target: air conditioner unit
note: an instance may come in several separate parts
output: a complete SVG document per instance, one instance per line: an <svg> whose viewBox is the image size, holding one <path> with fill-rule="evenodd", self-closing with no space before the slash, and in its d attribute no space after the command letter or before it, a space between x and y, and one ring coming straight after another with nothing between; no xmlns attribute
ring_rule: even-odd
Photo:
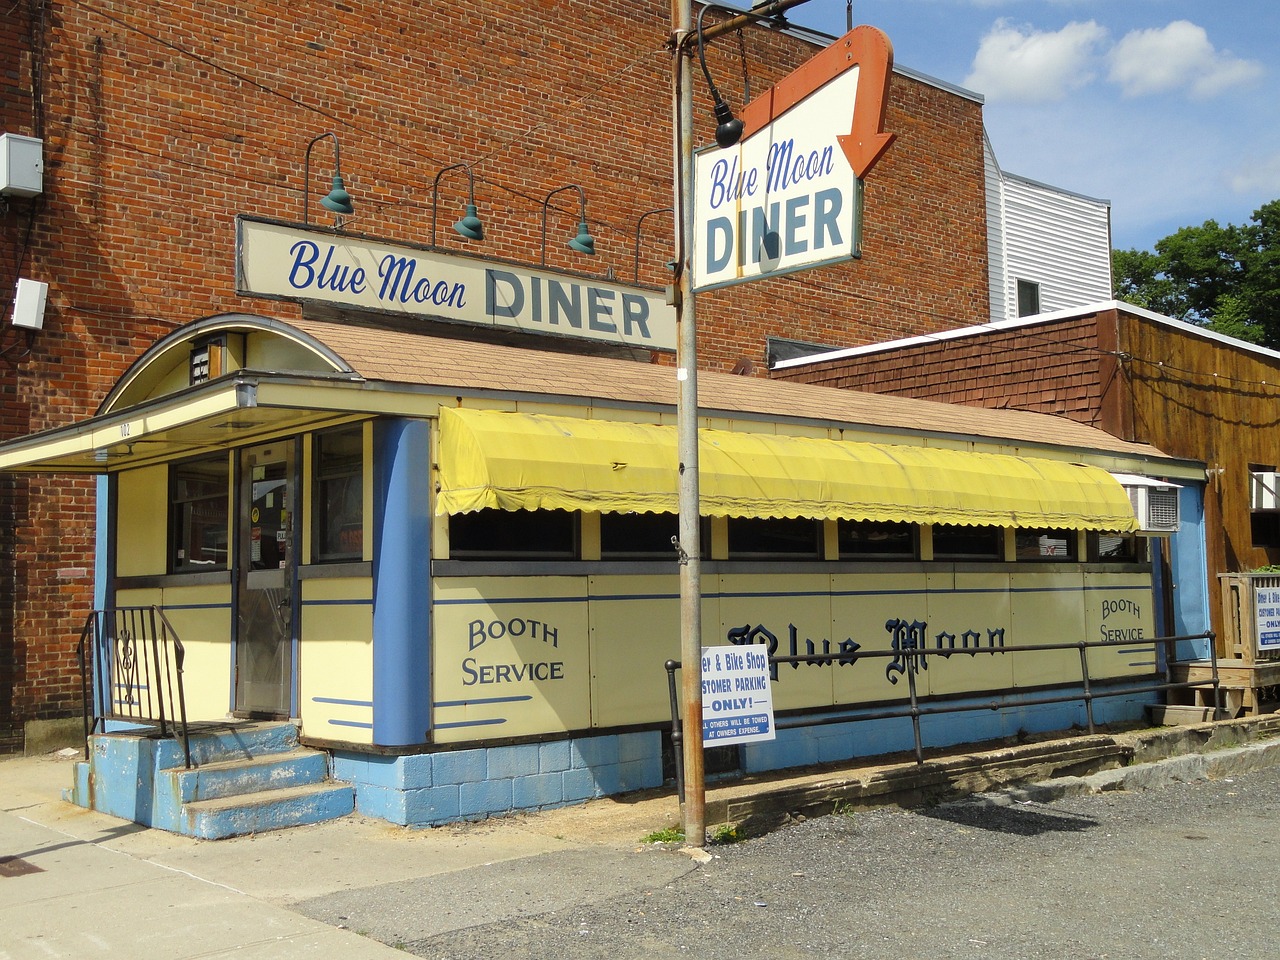
<svg viewBox="0 0 1280 960"><path fill-rule="evenodd" d="M1140 526L1140 533L1147 535L1165 535L1177 532L1180 526L1179 505L1179 485L1142 476L1117 474L1115 477L1125 488Z"/></svg>
<svg viewBox="0 0 1280 960"><path fill-rule="evenodd" d="M1280 496L1277 492L1280 488L1278 484L1278 474L1274 471L1253 471L1250 475L1250 501L1252 510L1273 510L1280 509Z"/></svg>

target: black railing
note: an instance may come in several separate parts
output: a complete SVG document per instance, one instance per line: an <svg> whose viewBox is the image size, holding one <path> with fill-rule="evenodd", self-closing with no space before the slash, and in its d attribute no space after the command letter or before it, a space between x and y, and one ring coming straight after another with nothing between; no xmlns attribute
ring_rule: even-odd
<svg viewBox="0 0 1280 960"><path fill-rule="evenodd" d="M109 720L158 727L161 737L176 737L182 743L186 767L191 767L183 678L184 647L159 606L143 607L120 607L92 611L85 620L77 650L80 665L87 759L89 737Z"/></svg>
<svg viewBox="0 0 1280 960"><path fill-rule="evenodd" d="M838 704L823 708L823 712L785 716L775 719L775 730L907 717L912 719L916 763L924 763L920 716L944 713L1015 708L1033 705L1083 701L1090 735L1096 731L1092 703L1096 699L1178 689L1212 688L1215 719L1224 713L1214 642L1215 634L1211 631L1199 634L1145 639L1121 644L1109 641L1084 641L1029 645L1005 645L933 649L923 646L901 646L895 649L768 657L771 671L784 664L850 665L864 659L893 659L896 671L907 678L907 702L879 709L866 710L867 702ZM1011 690L984 690L961 694L966 699L918 696L916 676L929 660L948 660L953 657L1075 650L1079 652L1081 681L1044 687L1022 693ZM1088 650L1098 648L1117 649L1150 646L1154 656L1163 648L1164 670L1148 674L1099 680L1089 675ZM1208 639L1212 679L1200 681L1173 681L1175 657L1178 642ZM678 795L683 799L684 793L681 714L675 672L682 666L678 660L666 660L672 717L672 736ZM981 697L1000 697L982 703Z"/></svg>

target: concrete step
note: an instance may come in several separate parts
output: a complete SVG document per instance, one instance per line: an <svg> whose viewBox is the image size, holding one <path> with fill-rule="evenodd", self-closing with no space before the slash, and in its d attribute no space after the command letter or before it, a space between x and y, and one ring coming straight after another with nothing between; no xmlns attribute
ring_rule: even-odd
<svg viewBox="0 0 1280 960"><path fill-rule="evenodd" d="M190 769L175 769L164 771L174 782L174 795L182 803L253 793L267 790L324 782L328 775L328 759L325 753L305 748L296 748L286 753L272 753L243 759L239 758L205 763Z"/></svg>
<svg viewBox="0 0 1280 960"><path fill-rule="evenodd" d="M190 802L183 805L179 832L202 839L219 839L326 821L350 814L354 809L354 790L351 784L331 782L300 785L245 794Z"/></svg>
<svg viewBox="0 0 1280 960"><path fill-rule="evenodd" d="M189 741L192 763L196 765L205 765L228 760L245 759L266 754L290 752L298 747L297 726L286 722L236 722L194 725L190 730ZM163 770L183 766L185 761L180 740L162 740L157 746L157 769Z"/></svg>

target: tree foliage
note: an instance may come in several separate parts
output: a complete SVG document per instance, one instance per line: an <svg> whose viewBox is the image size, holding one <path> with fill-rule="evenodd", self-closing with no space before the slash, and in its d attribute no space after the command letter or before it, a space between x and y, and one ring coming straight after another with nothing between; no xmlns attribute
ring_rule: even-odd
<svg viewBox="0 0 1280 960"><path fill-rule="evenodd" d="M1185 227L1156 242L1154 252L1133 249L1112 251L1112 265L1116 297L1163 314L1208 327L1220 333L1280 349L1280 200L1274 200L1254 212L1248 224L1221 226L1212 219L1197 227Z"/></svg>

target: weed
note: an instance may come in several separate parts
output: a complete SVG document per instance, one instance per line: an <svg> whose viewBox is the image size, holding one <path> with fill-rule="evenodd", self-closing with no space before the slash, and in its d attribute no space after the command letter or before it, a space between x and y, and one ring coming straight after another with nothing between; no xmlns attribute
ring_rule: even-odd
<svg viewBox="0 0 1280 960"><path fill-rule="evenodd" d="M737 843L746 839L746 835L737 824L722 824L713 830L709 843L715 845L725 845Z"/></svg>
<svg viewBox="0 0 1280 960"><path fill-rule="evenodd" d="M672 827L652 832L642 839L643 843L683 842L685 838L683 831L678 828Z"/></svg>

